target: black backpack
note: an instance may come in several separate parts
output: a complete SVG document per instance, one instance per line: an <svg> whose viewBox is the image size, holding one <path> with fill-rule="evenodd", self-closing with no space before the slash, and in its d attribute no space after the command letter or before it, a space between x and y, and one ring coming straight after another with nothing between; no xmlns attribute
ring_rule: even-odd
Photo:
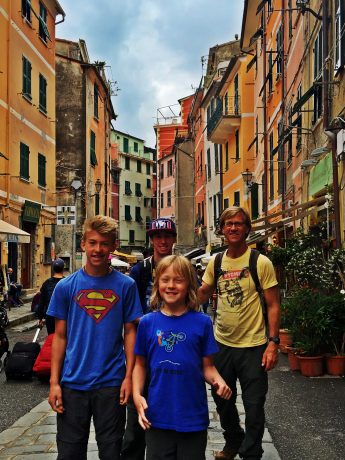
<svg viewBox="0 0 345 460"><path fill-rule="evenodd" d="M255 284L256 291L258 292L262 309L263 316L264 318L265 324L267 327L267 307L262 288L261 287L257 271L257 263L260 252L255 249L251 249L249 261L249 271L252 277ZM215 258L214 267L214 277L216 289L216 293L218 294L218 281L219 277L225 273L221 268L221 264L223 256L226 252L226 249L225 251L218 253Z"/></svg>

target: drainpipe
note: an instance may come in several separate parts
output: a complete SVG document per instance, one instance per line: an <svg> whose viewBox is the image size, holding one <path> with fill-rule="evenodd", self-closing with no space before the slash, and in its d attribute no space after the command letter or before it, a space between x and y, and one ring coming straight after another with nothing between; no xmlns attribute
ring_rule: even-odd
<svg viewBox="0 0 345 460"><path fill-rule="evenodd" d="M6 162L6 174L5 178L6 184L6 208L9 208L10 204L10 149L10 142L11 120L11 112L10 114L11 106L11 93L10 89L11 79L10 64L11 48L11 6L12 2L8 2L8 10L9 14L8 25L7 55L7 102L6 127L6 155L8 159Z"/></svg>
<svg viewBox="0 0 345 460"><path fill-rule="evenodd" d="M336 146L336 136L327 131L329 127L331 99L329 93L329 84L332 72L329 72L327 58L329 53L328 32L329 21L328 2L327 0L322 0L322 26L323 48L323 61L325 64L323 70L323 103L324 111L323 122L324 132L331 141L332 165L332 173L334 213L335 221L335 242L336 248L341 248L340 218L339 187L338 168Z"/></svg>
<svg viewBox="0 0 345 460"><path fill-rule="evenodd" d="M266 45L267 47L266 38L266 15L264 12L263 17L263 35L262 39L263 53L263 81L265 82L264 86L263 99L263 119L264 153L264 164L263 183L262 187L264 192L263 207L265 218L265 226L267 223L268 201L268 171L267 138L267 88L266 75L267 67L266 62L267 54Z"/></svg>
<svg viewBox="0 0 345 460"><path fill-rule="evenodd" d="M281 58L282 80L282 99L281 112L283 116L283 127L284 125L285 101L286 94L286 90L285 85L286 85L285 74L285 39L284 41L285 33L285 0L282 0L282 33L281 54L282 54ZM281 166L282 170L281 172L282 188L282 193L281 191L282 199L282 210L285 210L286 206L286 199L287 181L286 174L285 151L285 143L282 147L282 163L278 164L278 171Z"/></svg>

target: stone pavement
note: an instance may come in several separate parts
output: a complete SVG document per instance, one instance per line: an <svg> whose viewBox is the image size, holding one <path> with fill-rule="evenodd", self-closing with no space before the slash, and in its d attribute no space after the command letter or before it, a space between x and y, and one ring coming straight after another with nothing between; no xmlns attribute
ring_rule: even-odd
<svg viewBox="0 0 345 460"><path fill-rule="evenodd" d="M56 438L56 415L51 409L47 401L43 401L18 420L9 428L0 433L0 460L47 460L56 459L57 453L55 438ZM212 396L208 387L208 399L210 418L210 424L208 432L208 442L206 454L206 460L214 460L213 453L222 449L224 442L218 416ZM28 303L19 308L13 308L8 313L11 327L22 325L28 328L34 328L37 322L33 313L31 313L31 305ZM280 457L272 442L272 439L266 427L264 435L263 442L264 454L261 460L280 460ZM93 425L91 429L88 447L88 460L96 460L99 458ZM244 425L244 409L241 397L241 389L238 385L237 405L240 416L240 420ZM31 320L31 324L27 322Z"/></svg>
<svg viewBox="0 0 345 460"><path fill-rule="evenodd" d="M0 433L0 460L51 460L56 459L57 454L55 438L56 434L56 418L47 401L43 401L29 412L18 420L8 429ZM208 442L206 454L206 460L212 460L214 451L221 450L224 442L218 416L210 391L208 397L210 416L210 426L208 432ZM262 460L280 460L279 455L272 442L271 436L266 428L263 443L264 452ZM95 435L93 426L92 425L88 447L88 460L95 460L99 458ZM244 422L244 410L240 395L240 389L239 387L238 405L241 421Z"/></svg>

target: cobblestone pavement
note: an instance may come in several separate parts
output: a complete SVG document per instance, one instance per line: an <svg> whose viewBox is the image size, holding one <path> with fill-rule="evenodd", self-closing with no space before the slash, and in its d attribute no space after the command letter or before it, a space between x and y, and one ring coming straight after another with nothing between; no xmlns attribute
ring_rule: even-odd
<svg viewBox="0 0 345 460"><path fill-rule="evenodd" d="M56 418L47 401L43 401L18 420L8 429L0 433L0 460L55 460L57 454L55 438L56 436ZM210 416L210 426L208 432L208 442L206 456L206 460L214 460L214 451L221 450L224 442L220 425L214 402L210 393L208 397ZM271 437L266 428L263 443L264 452L262 460L280 460L279 455L272 442ZM88 460L94 460L98 459L98 451L93 427L92 426L88 448ZM244 410L240 396L240 390L239 388L238 405L241 421L244 422Z"/></svg>
<svg viewBox="0 0 345 460"><path fill-rule="evenodd" d="M47 460L56 459L57 454L56 441L56 416L50 407L47 401L45 400L32 409L32 410L19 419L9 428L0 433L0 460ZM224 443L223 437L216 408L210 391L208 388L208 400L210 416L210 424L208 432L208 442L206 454L206 460L213 460L215 451L222 450ZM22 307L13 309L9 312L9 317L12 327L25 328L28 330L35 328L36 322L34 316L31 312L30 305L27 304ZM272 439L267 429L265 429L263 444L264 452L262 460L280 460L279 454L273 444ZM99 458L93 425L91 429L88 447L88 460L96 460ZM238 386L238 391L237 404L241 421L244 425L244 410L241 398L241 390Z"/></svg>

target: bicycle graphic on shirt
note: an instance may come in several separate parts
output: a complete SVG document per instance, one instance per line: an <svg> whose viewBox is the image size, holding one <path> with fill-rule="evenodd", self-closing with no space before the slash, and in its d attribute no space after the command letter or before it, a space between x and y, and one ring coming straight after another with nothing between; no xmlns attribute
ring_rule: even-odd
<svg viewBox="0 0 345 460"><path fill-rule="evenodd" d="M167 333L163 331L159 330L158 329L156 333L158 340L158 342L159 346L164 347L166 352L172 352L176 344L185 340L187 335L183 332L174 333L171 331Z"/></svg>

